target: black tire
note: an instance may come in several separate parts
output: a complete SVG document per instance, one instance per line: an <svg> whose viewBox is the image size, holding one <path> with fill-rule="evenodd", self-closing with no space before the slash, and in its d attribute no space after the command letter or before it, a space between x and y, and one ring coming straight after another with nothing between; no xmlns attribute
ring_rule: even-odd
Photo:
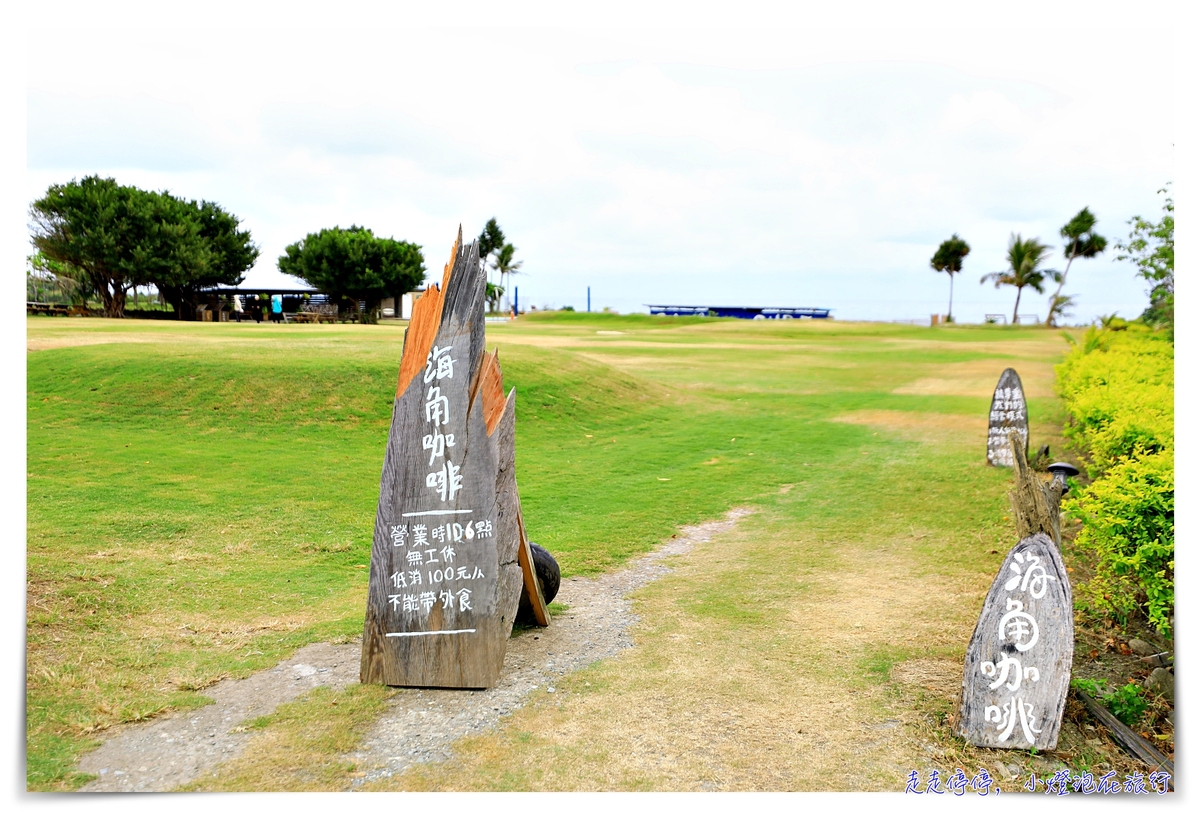
<svg viewBox="0 0 1200 818"><path fill-rule="evenodd" d="M556 561L548 551L534 542L529 543L533 558L535 573L541 586L543 598L547 605L555 598L559 590L561 576L559 567ZM517 625L533 626L537 624L527 592L523 587L515 621Z"/></svg>

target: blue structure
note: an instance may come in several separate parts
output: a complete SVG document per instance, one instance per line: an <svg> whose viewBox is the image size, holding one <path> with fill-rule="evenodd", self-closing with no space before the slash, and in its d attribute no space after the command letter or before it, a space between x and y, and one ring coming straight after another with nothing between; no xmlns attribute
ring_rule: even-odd
<svg viewBox="0 0 1200 818"><path fill-rule="evenodd" d="M828 319L832 309L818 308L736 307L647 305L651 315L674 315L719 317L757 320L772 319Z"/></svg>

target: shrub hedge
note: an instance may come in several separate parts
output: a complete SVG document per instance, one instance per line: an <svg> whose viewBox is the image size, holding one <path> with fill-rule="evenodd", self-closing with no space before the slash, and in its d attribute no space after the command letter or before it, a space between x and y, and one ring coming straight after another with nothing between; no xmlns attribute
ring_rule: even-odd
<svg viewBox="0 0 1200 818"><path fill-rule="evenodd" d="M1064 501L1064 512L1077 518L1083 523L1075 545L1096 555L1097 574L1082 590L1081 603L1110 614L1123 623L1140 611L1161 634L1171 634L1174 604L1174 346L1166 336L1135 323L1118 330L1091 328L1056 369L1058 388L1069 414L1067 432L1087 455L1086 470L1094 482Z"/></svg>

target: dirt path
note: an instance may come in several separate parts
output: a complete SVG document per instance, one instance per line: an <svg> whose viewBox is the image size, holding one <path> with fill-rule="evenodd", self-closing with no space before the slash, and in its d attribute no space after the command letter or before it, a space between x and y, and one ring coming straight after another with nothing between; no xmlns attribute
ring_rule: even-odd
<svg viewBox="0 0 1200 818"><path fill-rule="evenodd" d="M358 784L392 776L414 764L449 759L451 743L469 734L494 730L500 719L518 709L534 690L552 688L556 679L633 646L628 630L635 620L626 594L668 573L664 558L685 554L695 546L731 529L752 510L738 507L721 520L686 528L658 549L621 570L592 579L571 578L564 581L556 601L568 605L568 612L555 618L550 628L518 632L509 641L501 683L486 691L403 689L391 700L391 706L352 758L366 774L357 780ZM86 792L168 791L186 784L241 755L250 735L238 728L243 721L264 715L320 685L341 688L358 680L360 649L358 641L341 645L324 643L307 646L274 668L240 681L225 681L206 691L216 702L206 707L114 731L101 747L81 759L80 769L99 777L80 789Z"/></svg>

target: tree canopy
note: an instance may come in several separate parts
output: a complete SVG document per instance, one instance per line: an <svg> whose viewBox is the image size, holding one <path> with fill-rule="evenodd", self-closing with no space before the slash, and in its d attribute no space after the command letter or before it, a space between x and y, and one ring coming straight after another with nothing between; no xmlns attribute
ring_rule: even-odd
<svg viewBox="0 0 1200 818"><path fill-rule="evenodd" d="M370 229L354 225L345 229L336 226L308 234L304 239L287 246L277 263L279 271L300 279L344 305L354 301L354 310L359 300L365 301L369 315L377 315L383 298L400 296L415 289L424 279L424 258L419 245L393 239L376 237Z"/></svg>
<svg viewBox="0 0 1200 818"><path fill-rule="evenodd" d="M947 320L953 320L952 304L953 294L953 275L961 272L964 259L970 252L970 247L967 242L954 233L951 238L942 242L931 259L930 264L935 271L948 273L950 280L950 297L947 316Z"/></svg>
<svg viewBox="0 0 1200 818"><path fill-rule="evenodd" d="M1017 294L1012 321L1016 324L1022 290L1027 287L1043 293L1045 279L1049 277L1056 280L1062 275L1058 271L1040 268L1053 248L1043 244L1036 238L1024 239L1018 234L1012 234L1006 256L1010 267L1006 270L986 274L981 279L981 283L992 280L997 288L1004 285L1017 287Z"/></svg>
<svg viewBox="0 0 1200 818"><path fill-rule="evenodd" d="M487 258L494 252L500 250L504 245L506 240L503 232L499 226L494 216L487 222L478 239L479 251L479 256L482 262L486 263Z"/></svg>
<svg viewBox="0 0 1200 818"><path fill-rule="evenodd" d="M1060 234L1065 242L1062 254L1068 261L1058 281L1058 287L1050 299L1046 322L1046 326L1053 326L1057 318L1067 314L1066 310L1073 302L1073 296L1063 296L1062 291L1072 262L1077 258L1093 258L1103 252L1107 245L1107 239L1093 230L1098 219L1085 207L1060 229Z"/></svg>
<svg viewBox="0 0 1200 818"><path fill-rule="evenodd" d="M186 316L191 317L182 307L200 287L241 283L243 273L256 259L260 251L251 243L249 231L238 231L238 219L211 202L185 201L164 191L155 192L118 184L114 179L91 176L50 187L46 195L31 204L32 242L43 257L85 277L103 303L106 315L121 318L129 289L151 283Z"/></svg>
<svg viewBox="0 0 1200 818"><path fill-rule="evenodd" d="M1116 242L1118 251L1115 260L1132 260L1138 268L1138 275L1150 283L1150 306L1143 314L1143 319L1153 323L1164 323L1173 325L1174 265L1174 231L1173 198L1169 193L1169 185L1157 192L1166 194L1163 209L1163 216L1159 222L1151 222L1136 215L1128 221L1132 228L1128 242Z"/></svg>

